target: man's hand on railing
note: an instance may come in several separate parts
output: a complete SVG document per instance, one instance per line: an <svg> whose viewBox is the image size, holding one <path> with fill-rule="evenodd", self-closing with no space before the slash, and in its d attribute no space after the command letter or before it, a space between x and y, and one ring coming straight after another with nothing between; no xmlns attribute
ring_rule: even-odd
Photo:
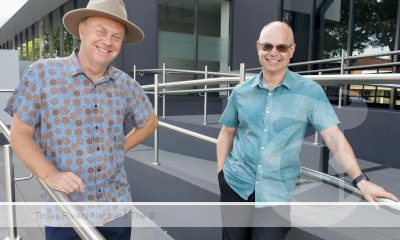
<svg viewBox="0 0 400 240"><path fill-rule="evenodd" d="M46 184L52 189L67 193L78 192L83 192L84 190L84 184L81 178L75 174L71 172L58 172L49 175L44 179L43 179Z"/></svg>
<svg viewBox="0 0 400 240"><path fill-rule="evenodd" d="M357 186L363 195L364 199L370 202L376 202L375 198L385 198L390 199L394 201L399 202L399 199L393 194L385 191L385 189L377 185L372 182L365 180L358 182ZM375 209L379 209L379 205L374 205Z"/></svg>

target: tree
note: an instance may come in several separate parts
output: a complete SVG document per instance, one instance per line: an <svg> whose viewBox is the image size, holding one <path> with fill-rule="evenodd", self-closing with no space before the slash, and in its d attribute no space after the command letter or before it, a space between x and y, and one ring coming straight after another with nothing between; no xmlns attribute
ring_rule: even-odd
<svg viewBox="0 0 400 240"><path fill-rule="evenodd" d="M366 48L370 46L375 47L389 47L390 50L394 50L397 7L397 0L356 0L353 40L353 52L363 53ZM340 56L341 50L347 48L348 29L349 19L349 0L343 0L341 6L341 17L340 22L335 22L326 20L325 24L324 39L325 47L323 51L324 58L330 58Z"/></svg>

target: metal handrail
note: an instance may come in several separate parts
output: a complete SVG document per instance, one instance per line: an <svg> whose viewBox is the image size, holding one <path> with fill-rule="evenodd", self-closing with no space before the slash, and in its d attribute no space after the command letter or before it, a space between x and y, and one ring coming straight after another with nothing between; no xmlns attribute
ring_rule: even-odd
<svg viewBox="0 0 400 240"><path fill-rule="evenodd" d="M386 74L346 74L342 75L338 74L326 75L303 75L303 77L313 80L322 85L329 84L362 84L366 85L373 84L400 84L400 73L388 73ZM161 88L167 89L168 87L199 86L207 85L212 84L219 84L226 83L235 84L239 83L239 78L237 77L235 78L212 78L195 80L185 81L180 81L165 83L160 83L157 85ZM149 85L143 85L142 88L146 90L153 89L155 84L151 84ZM255 75L251 75L246 77L249 78ZM205 90L203 89L197 89L200 90Z"/></svg>
<svg viewBox="0 0 400 240"><path fill-rule="evenodd" d="M336 187L341 188L347 191L351 192L360 197L363 197L359 189L355 187L349 182L327 174L314 170L301 166L301 176L307 177L319 181L324 182ZM210 143L217 144L217 139L195 132L160 121L158 121L158 125L188 136L205 141ZM376 198L375 201L383 203L394 203L395 201L385 198ZM400 212L400 205L386 205L387 207ZM157 151L159 149L154 149Z"/></svg>
<svg viewBox="0 0 400 240"><path fill-rule="evenodd" d="M163 88L173 87L194 86L202 86L210 84L234 84L239 82L239 77L231 77L229 78L211 78L195 80L181 81L172 82L164 83L160 83L159 82L158 87ZM141 87L145 90L152 89L154 88L154 84L149 84L151 85L144 85Z"/></svg>
<svg viewBox="0 0 400 240"><path fill-rule="evenodd" d="M148 73L159 74L164 72L167 74L174 74L178 73L183 74L187 74L194 75L192 74L200 75L204 75L205 73L205 71L193 70L173 69L168 69L166 68L163 72L163 69L149 69L133 70L140 73ZM230 73L216 72L212 72L208 71L208 74L211 75L220 76L233 77L237 77L240 75L237 73Z"/></svg>
<svg viewBox="0 0 400 240"><path fill-rule="evenodd" d="M345 61L349 60L362 59L360 58L374 57L385 56L396 55L400 54L400 50L396 50L396 51L368 54L364 54L352 56L345 56L343 57ZM298 66L319 64L326 63L340 63L341 59L340 57L338 58L324 59L307 61L295 63L291 63L290 62L289 67L294 67ZM394 62L390 63L387 63L370 65L358 66L344 67L344 70L350 70L368 68L376 67L379 68L391 66L395 66L399 65L398 63ZM307 71L303 71L300 73L322 72L337 71L341 69L339 68L329 68L327 69L311 70ZM261 70L261 67L256 67L258 68L252 68L246 70L248 71L257 71Z"/></svg>
<svg viewBox="0 0 400 240"><path fill-rule="evenodd" d="M68 220L74 229L81 238L87 240L105 240L101 233L89 223L86 219L82 218L77 218L71 217L73 218L68 218ZM66 203L70 202L67 195L65 193L57 191L52 189L45 183L41 179L37 178L39 182L55 202L60 203ZM72 216L77 216L80 212L75 206L66 204L59 204L59 207L64 211L68 213ZM10 131L0 119L0 130L9 142L10 140ZM6 154L5 161L9 167L11 171L13 169L12 165L12 159L10 158L10 154ZM10 183L13 187L14 184L13 181L13 177L12 177L5 181ZM15 197L13 196L8 196L13 202ZM9 227L15 229L14 225ZM14 174L10 171L10 176ZM10 217L14 220L14 215Z"/></svg>

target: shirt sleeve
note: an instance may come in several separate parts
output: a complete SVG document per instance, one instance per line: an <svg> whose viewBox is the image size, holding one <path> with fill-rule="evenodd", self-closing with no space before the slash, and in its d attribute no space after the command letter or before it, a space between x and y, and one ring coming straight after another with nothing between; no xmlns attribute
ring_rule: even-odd
<svg viewBox="0 0 400 240"><path fill-rule="evenodd" d="M10 97L4 110L6 112L13 117L14 115L20 120L27 125L35 129L39 124L40 120L41 98L41 82L38 76L43 73L41 70L36 69L35 65L31 65L25 70L20 82L18 86Z"/></svg>
<svg viewBox="0 0 400 240"><path fill-rule="evenodd" d="M137 128L141 128L142 127L148 122L149 118L149 117L154 111L151 103L144 91L138 82L134 81L132 85L131 92L131 93L128 97L128 101L130 109L129 113L126 117L126 120Z"/></svg>
<svg viewBox="0 0 400 240"><path fill-rule="evenodd" d="M227 105L220 119L220 124L230 127L235 128L237 128L239 123L238 118L238 114L236 100L236 91L234 90L229 97Z"/></svg>
<svg viewBox="0 0 400 240"><path fill-rule="evenodd" d="M317 131L320 132L329 127L340 123L339 119L338 119L336 114L325 93L319 84L315 84L315 85L311 87L308 96L308 107L309 105L308 114L308 119L313 128Z"/></svg>

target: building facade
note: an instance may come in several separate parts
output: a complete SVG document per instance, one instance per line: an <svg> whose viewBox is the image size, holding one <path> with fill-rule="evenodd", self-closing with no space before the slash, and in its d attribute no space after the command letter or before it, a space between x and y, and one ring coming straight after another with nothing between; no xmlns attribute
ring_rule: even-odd
<svg viewBox="0 0 400 240"><path fill-rule="evenodd" d="M340 58L343 51L346 56L394 51L399 51L400 25L400 0L228 0L131 0L125 2L130 20L142 28L146 38L138 44L125 46L114 65L131 74L134 64L138 69L153 68L161 68L164 62L168 68L203 70L206 65L209 71L221 71L238 70L240 63L245 63L247 69L259 67L255 44L262 26L273 20L283 20L293 27L297 47L293 62L300 62L324 59ZM61 57L70 54L73 48L79 46L79 41L71 36L63 27L61 21L63 14L75 8L85 7L89 0L29 0L7 23L0 28L0 48L5 49L18 49L20 60L34 61L40 58ZM398 72L398 55L387 55L347 61L347 66L365 65L365 61L371 63L369 68L349 70L348 73L365 73ZM396 100L395 105L400 105L400 90L381 86L347 86L354 96L359 97L372 103L389 104L389 98L384 96L395 90ZM338 62L299 66L292 69L301 72L318 73L319 69L328 68L337 69ZM383 67L374 67L374 63L382 63ZM337 70L330 73L338 73Z"/></svg>

